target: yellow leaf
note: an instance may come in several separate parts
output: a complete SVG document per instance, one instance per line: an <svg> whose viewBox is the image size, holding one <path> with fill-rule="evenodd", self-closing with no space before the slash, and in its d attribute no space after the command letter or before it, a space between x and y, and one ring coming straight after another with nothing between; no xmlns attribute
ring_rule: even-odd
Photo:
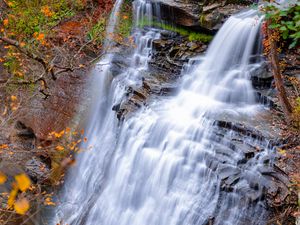
<svg viewBox="0 0 300 225"><path fill-rule="evenodd" d="M15 106L14 106L10 109L13 111L15 111L19 108Z"/></svg>
<svg viewBox="0 0 300 225"><path fill-rule="evenodd" d="M11 96L11 101L16 101L17 99L18 98L14 95Z"/></svg>
<svg viewBox="0 0 300 225"><path fill-rule="evenodd" d="M29 178L26 174L22 173L24 174L20 174L15 176L15 180L17 181L17 185L20 190L24 192L25 191L30 187L31 183L30 179Z"/></svg>
<svg viewBox="0 0 300 225"><path fill-rule="evenodd" d="M65 132L64 130L58 133L55 132L54 135L56 138L59 138L63 136Z"/></svg>
<svg viewBox="0 0 300 225"><path fill-rule="evenodd" d="M13 188L10 193L9 196L7 204L8 204L8 208L11 208L14 204L18 191L18 190L17 188Z"/></svg>
<svg viewBox="0 0 300 225"><path fill-rule="evenodd" d="M58 151L63 151L65 148L63 146L59 145L58 146L57 145L55 149Z"/></svg>
<svg viewBox="0 0 300 225"><path fill-rule="evenodd" d="M44 202L44 205L53 206L57 205L52 201L50 197L47 197Z"/></svg>
<svg viewBox="0 0 300 225"><path fill-rule="evenodd" d="M278 153L284 156L286 155L286 151L280 148L278 148Z"/></svg>
<svg viewBox="0 0 300 225"><path fill-rule="evenodd" d="M23 198L15 202L14 207L15 210L18 214L23 215L29 210L30 206L29 201L25 198Z"/></svg>
<svg viewBox="0 0 300 225"><path fill-rule="evenodd" d="M0 174L0 185L5 183L7 179L8 178L4 175L6 174L3 174L1 171Z"/></svg>

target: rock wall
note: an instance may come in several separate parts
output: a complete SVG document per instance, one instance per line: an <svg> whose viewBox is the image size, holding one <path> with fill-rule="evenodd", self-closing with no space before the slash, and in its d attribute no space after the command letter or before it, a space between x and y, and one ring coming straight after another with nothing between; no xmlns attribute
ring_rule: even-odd
<svg viewBox="0 0 300 225"><path fill-rule="evenodd" d="M167 22L197 30L204 30L214 32L219 29L224 21L231 15L241 10L246 8L252 1L229 1L211 0L207 1L187 0L155 0L155 2L160 9L159 17Z"/></svg>

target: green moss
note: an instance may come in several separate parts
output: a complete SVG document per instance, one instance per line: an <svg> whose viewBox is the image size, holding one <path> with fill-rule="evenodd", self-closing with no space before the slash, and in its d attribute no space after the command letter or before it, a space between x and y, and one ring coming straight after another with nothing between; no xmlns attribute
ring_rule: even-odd
<svg viewBox="0 0 300 225"><path fill-rule="evenodd" d="M199 17L199 21L201 25L205 24L206 20L205 16L206 18L206 15L205 14L201 14L200 19Z"/></svg>
<svg viewBox="0 0 300 225"><path fill-rule="evenodd" d="M192 41L201 41L205 43L209 43L213 38L213 37L214 36L201 33L197 33L193 32L189 34L189 40Z"/></svg>
<svg viewBox="0 0 300 225"><path fill-rule="evenodd" d="M151 26L174 32L175 32L181 35L181 36L185 36L191 41L200 41L206 43L210 42L214 36L206 34L189 30L185 28L181 27L173 26L168 24L156 22L152 22L151 25L149 22L145 21L140 21L139 24L140 27L149 26Z"/></svg>

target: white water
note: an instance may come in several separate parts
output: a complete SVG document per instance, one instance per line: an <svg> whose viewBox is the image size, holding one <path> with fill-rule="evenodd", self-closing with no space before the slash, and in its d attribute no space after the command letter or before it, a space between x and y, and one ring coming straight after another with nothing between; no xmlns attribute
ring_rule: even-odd
<svg viewBox="0 0 300 225"><path fill-rule="evenodd" d="M78 164L71 172L64 187L64 191L58 211L58 217L68 224L75 225L174 225L207 224L210 218L214 218L214 224L224 225L249 224L265 224L266 213L260 200L252 204L250 200L255 194L260 195L262 178L259 171L262 166L261 158L268 154L267 149L242 165L238 162L244 158L244 152L238 146L254 145L264 146L268 144L247 136L243 137L243 142L237 144L233 140L239 135L233 131L221 131L214 123L214 118L226 118L245 119L253 117L259 108L255 103L253 92L249 78L249 71L259 65L249 63L260 26L260 20L254 11L247 11L229 19L214 38L201 64L186 71L181 89L177 96L159 100L142 109L119 125L115 114L111 109L124 95L126 86L140 83L142 71L149 69L147 63L151 49L151 41L159 36L159 31L152 29L146 33L136 28L134 35L138 46L132 56L131 67L125 72L113 78L109 72L110 64L99 72L99 89L97 105L88 128L88 142L86 146L92 146L92 150L79 155ZM136 0L134 9L137 19L146 17L151 21L152 9L149 1ZM240 177L231 192L222 192L222 178L228 174L230 178L239 173Z"/></svg>

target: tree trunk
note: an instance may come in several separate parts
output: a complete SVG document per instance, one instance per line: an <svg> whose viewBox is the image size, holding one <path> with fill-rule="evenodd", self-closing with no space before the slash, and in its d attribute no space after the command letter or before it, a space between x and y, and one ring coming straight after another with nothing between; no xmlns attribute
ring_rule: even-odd
<svg viewBox="0 0 300 225"><path fill-rule="evenodd" d="M287 122L291 122L291 118L293 109L290 103L285 89L282 75L280 71L279 60L278 56L276 43L272 37L273 32L268 28L269 24L270 24L268 20L266 28L268 39L270 46L270 51L268 55L271 65L271 70L275 81L275 85L278 91L278 95L280 103L285 114Z"/></svg>

